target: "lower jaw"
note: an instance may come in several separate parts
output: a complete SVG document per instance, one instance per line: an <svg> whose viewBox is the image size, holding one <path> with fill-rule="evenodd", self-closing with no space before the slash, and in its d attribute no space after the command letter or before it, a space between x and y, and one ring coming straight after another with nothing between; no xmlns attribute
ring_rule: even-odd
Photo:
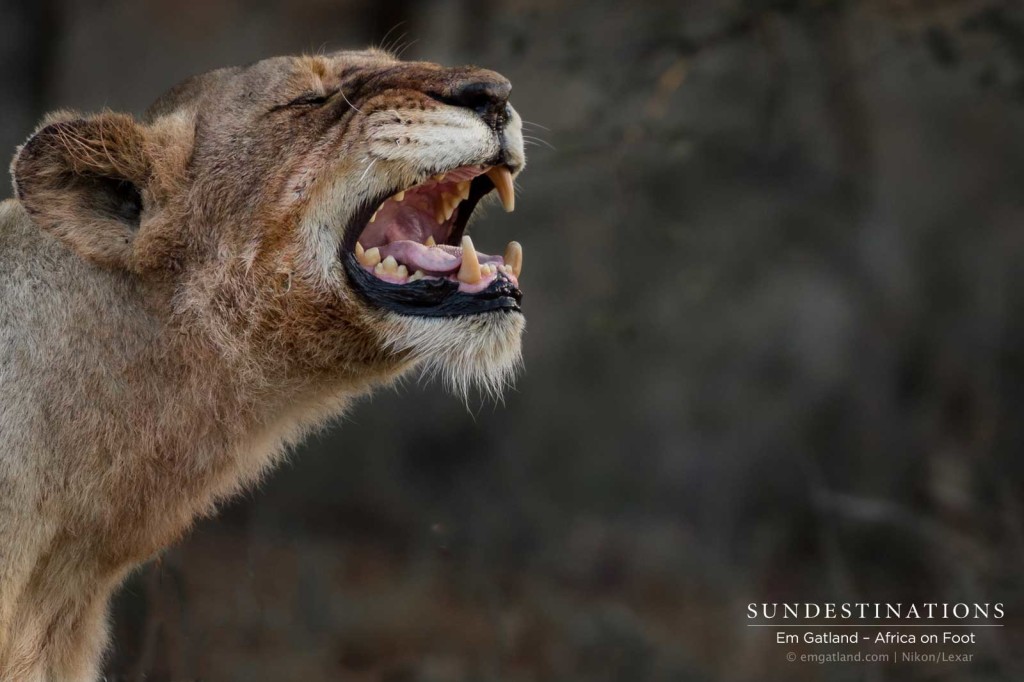
<svg viewBox="0 0 1024 682"><path fill-rule="evenodd" d="M360 265L351 251L340 256L352 287L370 306L407 316L450 318L468 316L491 312L520 313L521 309L522 292L507 278L499 274L484 290L474 293L459 292L458 283L443 279L426 279L404 284L394 284L381 280Z"/></svg>

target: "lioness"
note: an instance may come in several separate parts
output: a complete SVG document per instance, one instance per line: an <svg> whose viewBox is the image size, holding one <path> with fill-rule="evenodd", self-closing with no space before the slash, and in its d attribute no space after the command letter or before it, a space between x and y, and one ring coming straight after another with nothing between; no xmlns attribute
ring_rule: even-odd
<svg viewBox="0 0 1024 682"><path fill-rule="evenodd" d="M11 166L16 196L0 208L0 681L94 680L105 645L107 599L129 571L180 537L194 521L267 470L305 432L344 410L353 398L416 368L439 373L459 392L474 384L495 392L509 379L520 359L522 249L512 241L501 256L478 252L466 231L474 207L488 194L513 210L513 178L525 167L520 118L508 102L510 83L494 71L400 61L381 51L271 58L246 67L218 70L187 80L157 100L140 121L120 113L52 113L17 153Z"/></svg>

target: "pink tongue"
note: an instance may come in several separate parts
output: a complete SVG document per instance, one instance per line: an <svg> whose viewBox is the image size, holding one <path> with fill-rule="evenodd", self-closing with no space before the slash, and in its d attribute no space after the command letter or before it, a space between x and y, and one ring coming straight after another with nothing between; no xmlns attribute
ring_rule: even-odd
<svg viewBox="0 0 1024 682"><path fill-rule="evenodd" d="M434 247L428 247L413 240L397 240L380 247L381 259L392 256L400 263L405 264L412 273L418 269L431 274L441 274L454 272L461 266L462 258L461 248L447 245L441 245ZM478 252L478 260L481 264L488 263L503 263L503 259L499 256L493 256Z"/></svg>
<svg viewBox="0 0 1024 682"><path fill-rule="evenodd" d="M380 248L382 259L392 255L400 263L406 264L411 272L417 269L428 272L445 273L457 270L461 264L461 251L456 255L439 248L431 248L411 240L399 240L387 244Z"/></svg>

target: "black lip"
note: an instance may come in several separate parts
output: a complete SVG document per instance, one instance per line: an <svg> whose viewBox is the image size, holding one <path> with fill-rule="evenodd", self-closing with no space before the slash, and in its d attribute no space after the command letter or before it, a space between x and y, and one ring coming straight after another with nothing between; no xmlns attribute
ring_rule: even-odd
<svg viewBox="0 0 1024 682"><path fill-rule="evenodd" d="M352 287L371 305L404 315L428 317L455 317L472 315L495 311L521 312L522 293L509 279L499 272L496 278L486 289L474 294L469 294L459 291L457 283L444 279L425 279L405 284L394 284L383 281L368 272L357 262L353 253L343 253L341 259Z"/></svg>

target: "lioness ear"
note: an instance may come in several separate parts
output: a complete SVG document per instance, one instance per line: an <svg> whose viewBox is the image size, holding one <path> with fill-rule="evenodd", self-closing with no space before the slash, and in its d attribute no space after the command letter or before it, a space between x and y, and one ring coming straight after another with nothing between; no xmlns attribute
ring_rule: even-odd
<svg viewBox="0 0 1024 682"><path fill-rule="evenodd" d="M149 180L151 168L142 128L128 115L105 113L93 117L59 121L43 125L18 151L12 165L15 194L41 228L50 232L86 259L110 267L129 267L132 241L139 224L142 207L142 194Z"/></svg>

